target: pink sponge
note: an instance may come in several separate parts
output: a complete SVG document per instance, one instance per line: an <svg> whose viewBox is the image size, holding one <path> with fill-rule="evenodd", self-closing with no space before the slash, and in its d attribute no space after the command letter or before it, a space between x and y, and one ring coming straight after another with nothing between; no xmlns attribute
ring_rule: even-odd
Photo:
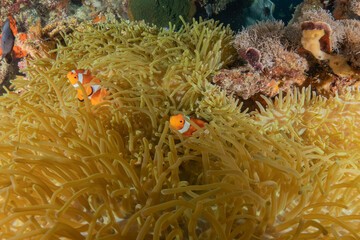
<svg viewBox="0 0 360 240"><path fill-rule="evenodd" d="M250 47L251 48L245 49L247 50L241 49L236 50L238 51L239 55L247 61L248 61L251 66L258 70L262 70L263 68L262 64L260 63L261 55L260 51L254 48Z"/></svg>

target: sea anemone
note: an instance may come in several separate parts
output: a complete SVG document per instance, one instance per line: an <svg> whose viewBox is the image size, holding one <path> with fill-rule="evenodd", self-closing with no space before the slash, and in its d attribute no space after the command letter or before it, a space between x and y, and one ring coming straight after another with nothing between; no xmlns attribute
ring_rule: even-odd
<svg viewBox="0 0 360 240"><path fill-rule="evenodd" d="M312 239L325 236L359 238L359 190L359 129L354 122L360 103L360 93L353 89L345 95L327 99L317 96L308 89L292 93L273 101L266 99L269 107L253 113L242 112L239 101L227 96L225 92L209 82L211 76L225 66L233 62L237 54L231 43L234 37L232 31L212 21L187 23L177 32L170 26L169 30L158 29L141 23L88 25L65 38L65 46L58 46L56 59L39 58L30 63L27 69L27 79L20 77L13 81L15 88L24 90L20 95L10 92L0 97L0 192L0 237L6 239L40 238L45 239L63 238L72 239L190 239L246 239L255 238L270 239L305 238ZM78 102L75 91L66 78L67 71L80 68L91 70L111 94L105 101L93 107L86 97L84 102ZM180 136L169 129L169 117L180 112L205 120L209 123L189 137Z"/></svg>

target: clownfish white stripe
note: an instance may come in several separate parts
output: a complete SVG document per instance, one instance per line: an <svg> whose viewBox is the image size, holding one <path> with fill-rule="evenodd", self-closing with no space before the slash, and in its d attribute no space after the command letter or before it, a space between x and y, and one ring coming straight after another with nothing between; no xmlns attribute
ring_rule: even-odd
<svg viewBox="0 0 360 240"><path fill-rule="evenodd" d="M101 87L100 85L93 85L91 86L93 90L93 93L97 92Z"/></svg>
<svg viewBox="0 0 360 240"><path fill-rule="evenodd" d="M78 76L78 81L77 83L73 84L72 83L73 87L78 88L79 86L79 84L78 83L79 81L82 85L83 81L83 74L79 73Z"/></svg>
<svg viewBox="0 0 360 240"><path fill-rule="evenodd" d="M181 132L179 133L184 133L188 131L190 127L191 126L189 121L187 121L191 119L187 116L183 115L183 118L185 122L183 127L177 131Z"/></svg>
<svg viewBox="0 0 360 240"><path fill-rule="evenodd" d="M101 81L95 77L91 75L91 70L79 69L75 70L72 70L67 73L67 77L70 82L71 85L76 89L77 93L77 97L79 101L83 101L86 97L91 100L91 104L94 105L104 101L103 99L107 94L107 92L99 82Z"/></svg>
<svg viewBox="0 0 360 240"><path fill-rule="evenodd" d="M78 75L78 79L81 84L83 83L83 74L79 73Z"/></svg>

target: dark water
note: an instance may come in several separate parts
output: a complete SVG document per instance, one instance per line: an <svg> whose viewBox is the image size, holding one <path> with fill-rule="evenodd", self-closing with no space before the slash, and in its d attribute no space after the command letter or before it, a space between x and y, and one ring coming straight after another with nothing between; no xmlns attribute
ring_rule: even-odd
<svg viewBox="0 0 360 240"><path fill-rule="evenodd" d="M193 16L198 19L201 17L204 19L212 18L230 26L234 31L238 31L245 27L255 24L259 21L274 20L281 20L286 23L290 21L297 5L303 1L301 0L233 0L225 4L218 0L195 1L181 0L131 0L129 4L129 9L134 20L142 20L163 27L168 27L169 22L179 27L182 23L179 18L180 14L185 20L190 21ZM195 11L195 16L193 15Z"/></svg>
<svg viewBox="0 0 360 240"><path fill-rule="evenodd" d="M295 10L296 6L302 2L302 0L272 0L272 1L275 5L275 7L273 15L275 19L278 19L283 21L286 23L290 21Z"/></svg>
<svg viewBox="0 0 360 240"><path fill-rule="evenodd" d="M211 17L225 24L230 24L230 26L233 30L238 31L247 26L254 24L258 21L275 20L282 20L285 24L290 21L295 10L296 6L302 2L302 0L248 0L250 1L242 0L237 0L227 5L226 9L222 11L216 15L215 14ZM206 16L206 14L204 11L199 15Z"/></svg>

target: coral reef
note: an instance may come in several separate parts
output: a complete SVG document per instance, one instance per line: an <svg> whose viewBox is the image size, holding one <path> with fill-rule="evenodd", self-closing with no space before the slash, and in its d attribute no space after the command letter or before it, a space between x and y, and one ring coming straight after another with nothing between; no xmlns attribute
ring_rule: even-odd
<svg viewBox="0 0 360 240"><path fill-rule="evenodd" d="M1 85L4 81L6 77L9 70L7 65L9 64L2 64L0 67L0 83Z"/></svg>
<svg viewBox="0 0 360 240"><path fill-rule="evenodd" d="M351 67L347 63L346 59L340 55L332 54L327 54L332 51L330 43L330 34L331 30L329 26L325 23L321 22L314 22L309 21L301 23L300 28L302 32L303 37L301 38L301 42L304 49L310 52L316 58L320 60L329 60L329 65L333 72L337 75L341 77L350 77L355 75L355 73Z"/></svg>
<svg viewBox="0 0 360 240"><path fill-rule="evenodd" d="M100 0L81 0L80 5L84 4L83 5L87 8L84 8L84 10L89 8L94 10L94 12L92 13L98 14L107 13L111 13L115 15L119 18L129 19L128 18L128 9L130 0L104 0L98 1Z"/></svg>
<svg viewBox="0 0 360 240"><path fill-rule="evenodd" d="M360 28L359 20L353 19L335 20L330 12L320 8L305 11L298 15L296 19L290 24L286 28L287 35L293 36L289 40L291 47L301 49L299 45L306 49L305 42L299 43L304 36L305 31L302 30L302 35L299 35L299 27L303 26L304 30L305 23L309 26L313 26L318 29L320 35L323 28L324 30L324 36L319 43L320 44L322 59L311 51L311 55L321 61L316 61L307 54L304 54L308 61L310 68L309 74L311 84L320 92L326 95L333 94L338 91L345 91L348 86L357 86L358 84L360 70L358 61L360 52L359 51L360 38L358 35ZM310 33L310 29L306 31Z"/></svg>
<svg viewBox="0 0 360 240"><path fill-rule="evenodd" d="M63 42L61 32L67 33L71 32L73 28L77 28L81 22L86 22L95 21L99 18L101 19L100 23L106 20L114 22L115 20L126 19L127 15L125 8L125 1L121 0L96 1L90 0L85 1L77 0L41 0L37 1L21 0L12 0L6 1L2 0L0 11L1 15L0 20L1 26L8 16L12 16L16 21L17 27L22 34L26 33L30 36L25 40L17 36L16 43L17 47L14 48L16 54L15 57L20 58L28 55L28 60L41 57L55 57L54 53L49 52L55 49L57 42ZM7 76L0 86L0 90L4 84L8 86L10 81L14 78L15 75L19 75L18 61L14 62L10 65L4 65L2 69L7 68L6 72L11 72L11 74L1 74L1 77ZM21 60L21 68L28 64Z"/></svg>
<svg viewBox="0 0 360 240"><path fill-rule="evenodd" d="M58 46L56 58L36 58L28 68L28 78L19 77L13 81L16 89L24 89L21 94L8 93L0 97L0 149L0 238L87 239L228 239L243 238L274 239L359 238L359 200L358 182L360 175L359 155L360 133L357 119L360 106L360 93L353 89L344 95L325 98L312 93L311 89L295 90L284 98L281 91L275 101L265 98L269 108L251 113L241 112L238 99L226 97L226 92L209 82L211 76L234 61L237 53L232 45L233 33L228 29L209 21L183 25L177 32L172 26L167 30L150 27L144 23L114 24L107 23L101 26L90 26L65 38L66 46ZM110 94L106 102L92 106L87 98L81 103L76 98L76 92L66 79L67 71L81 68L91 70ZM181 113L209 122L190 137L169 131L169 117ZM261 61L265 69L273 65L264 61L266 54L262 54Z"/></svg>
<svg viewBox="0 0 360 240"><path fill-rule="evenodd" d="M260 97L260 93L270 97L275 96L280 90L284 92L292 91L295 87L312 85L318 92L326 96L332 95L346 91L347 88L352 86L356 87L360 85L360 69L359 65L360 53L360 22L357 18L337 20L332 16L331 12L322 8L323 2L316 4L312 1L304 1L299 7L292 21L286 27L282 22L274 21L260 22L239 32L236 37L234 44L241 58L248 62L248 66L230 66L232 69L225 69L214 76L212 81L231 94L244 100L251 99L265 103Z"/></svg>
<svg viewBox="0 0 360 240"><path fill-rule="evenodd" d="M79 23L76 18L69 18L65 20L56 21L49 24L43 28L41 30L42 33L41 33L43 37L48 37L53 38L60 35L60 32L64 33L68 33L79 24Z"/></svg>
<svg viewBox="0 0 360 240"><path fill-rule="evenodd" d="M292 20L289 22L297 21L298 17L303 13L311 10L320 9L324 8L325 9L327 5L331 5L330 2L331 1L317 0L303 0L298 6L297 4ZM327 3L329 4L326 4Z"/></svg>
<svg viewBox="0 0 360 240"><path fill-rule="evenodd" d="M237 34L234 44L240 56L249 62L248 66L237 68L230 70L223 71L213 77L212 81L226 90L229 94L233 93L245 100L251 97L258 100L259 95L263 94L267 96L272 97L278 94L279 90L286 92L292 89L296 86L301 86L307 78L305 72L308 68L307 61L293 50L287 48L288 44L284 37L284 24L280 21L268 21L266 22L261 22L246 29Z"/></svg>
<svg viewBox="0 0 360 240"><path fill-rule="evenodd" d="M26 7L31 4L31 1L29 0L1 0L1 13L5 16L10 14L11 15L15 13L18 13L21 9Z"/></svg>
<svg viewBox="0 0 360 240"><path fill-rule="evenodd" d="M331 28L329 39L330 37L330 45L333 51L337 51L344 37L344 30L341 22L334 19L330 12L321 8L316 8L318 9L313 9L304 11L286 27L287 35L293 37L289 37L289 42L293 44L293 46L298 48L301 46L300 41L301 35L302 37L301 31L299 31L301 23L306 21L315 22L319 22L326 23Z"/></svg>

